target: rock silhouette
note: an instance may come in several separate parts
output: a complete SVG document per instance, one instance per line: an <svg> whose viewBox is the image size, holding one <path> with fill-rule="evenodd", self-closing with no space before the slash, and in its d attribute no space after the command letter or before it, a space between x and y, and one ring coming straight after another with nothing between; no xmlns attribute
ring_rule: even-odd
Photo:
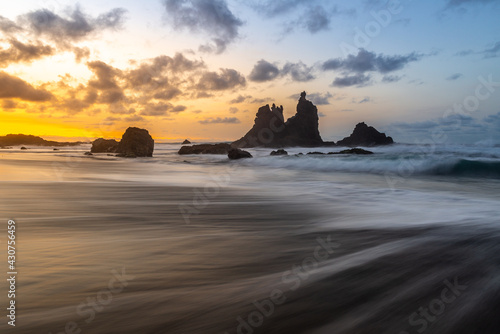
<svg viewBox="0 0 500 334"><path fill-rule="evenodd" d="M309 147L322 145L323 141L319 133L319 120L317 108L312 102L306 99L306 93L302 91L297 107L297 113L284 123L283 106L277 107L274 103L271 108L269 105L261 107L257 112L253 127L240 139L231 144L235 147L277 147L304 146Z"/></svg>
<svg viewBox="0 0 500 334"><path fill-rule="evenodd" d="M226 143L221 143L217 144L201 144L189 146L183 146L177 153L181 155L192 154L220 154L224 155L229 153L227 152L231 149L231 145Z"/></svg>
<svg viewBox="0 0 500 334"><path fill-rule="evenodd" d="M328 154L332 155L343 154L352 154L365 155L374 154L373 152L359 148L353 148L351 149L343 150L339 152L329 152Z"/></svg>
<svg viewBox="0 0 500 334"><path fill-rule="evenodd" d="M286 150L282 149L277 149L279 150L273 151L269 154L272 156L287 155L288 155L288 152Z"/></svg>
<svg viewBox="0 0 500 334"><path fill-rule="evenodd" d="M249 152L242 150L238 148L231 148L228 152L228 158L232 160L240 159L245 158L251 158L253 157Z"/></svg>
<svg viewBox="0 0 500 334"><path fill-rule="evenodd" d="M121 140L116 149L116 153L121 157L152 157L154 149L154 141L153 139L147 130L134 127L129 127L123 135Z"/></svg>
<svg viewBox="0 0 500 334"><path fill-rule="evenodd" d="M185 139L182 143L182 145L187 145L192 143L187 139Z"/></svg>
<svg viewBox="0 0 500 334"><path fill-rule="evenodd" d="M84 142L64 142L48 141L40 137L31 135L17 134L9 134L5 136L0 136L0 147L5 146L16 146L20 145L39 146L54 146L58 147L65 146L76 146L81 144Z"/></svg>
<svg viewBox="0 0 500 334"><path fill-rule="evenodd" d="M119 143L116 140L112 139L106 139L101 138L94 140L92 143L91 152L94 153L106 153L115 152L117 147Z"/></svg>
<svg viewBox="0 0 500 334"><path fill-rule="evenodd" d="M363 122L357 124L353 132L350 136L343 139L337 142L337 145L342 146L367 146L388 145L394 143L392 138L385 135L385 133L381 133L371 126L367 125Z"/></svg>

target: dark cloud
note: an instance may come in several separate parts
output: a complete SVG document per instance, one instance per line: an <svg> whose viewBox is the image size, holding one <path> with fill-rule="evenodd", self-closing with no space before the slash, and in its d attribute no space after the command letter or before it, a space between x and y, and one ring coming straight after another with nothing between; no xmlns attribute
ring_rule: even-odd
<svg viewBox="0 0 500 334"><path fill-rule="evenodd" d="M166 100L170 100L182 94L182 91L176 87L168 87L166 88L160 88L160 91L154 94L153 97L156 99Z"/></svg>
<svg viewBox="0 0 500 334"><path fill-rule="evenodd" d="M244 23L231 12L225 0L162 0L166 10L166 17L168 22L172 24L175 29L187 29L194 33L202 32L207 34L212 38L213 44L203 45L200 50L221 53L226 49L227 45L234 41L239 35L238 29Z"/></svg>
<svg viewBox="0 0 500 334"><path fill-rule="evenodd" d="M186 110L187 108L186 106L182 105L178 105L174 107L173 107L171 111L175 113L181 112Z"/></svg>
<svg viewBox="0 0 500 334"><path fill-rule="evenodd" d="M51 93L44 89L34 87L30 84L23 80L17 77L12 76L4 72L0 72L0 99L7 99L16 98L27 101L39 102L52 100L53 96Z"/></svg>
<svg viewBox="0 0 500 334"><path fill-rule="evenodd" d="M239 124L240 122L240 120L238 118L234 117L228 117L222 118L218 117L216 118L210 118L203 120L199 121L200 124L205 124L203 125L210 124Z"/></svg>
<svg viewBox="0 0 500 334"><path fill-rule="evenodd" d="M29 63L35 60L48 56L52 55L56 52L51 46L45 45L39 42L32 44L25 44L15 39L9 39L10 47L7 49L0 50L0 67L5 67L13 63Z"/></svg>
<svg viewBox="0 0 500 334"><path fill-rule="evenodd" d="M256 82L263 82L270 81L283 76L290 75L293 81L302 82L306 82L315 79L314 73L314 68L306 65L302 62L294 63L287 62L281 70L277 64L271 63L261 58L254 66L249 76L249 80Z"/></svg>
<svg viewBox="0 0 500 334"><path fill-rule="evenodd" d="M268 17L272 17L288 13L294 11L298 7L302 5L312 4L316 2L315 0L276 0L274 1L258 1L250 2L253 8L260 13L262 13Z"/></svg>
<svg viewBox="0 0 500 334"><path fill-rule="evenodd" d="M89 81L89 86L101 90L119 89L118 82L117 84L116 77L120 74L119 70L101 61L95 61L87 63L88 68L94 73L94 77Z"/></svg>
<svg viewBox="0 0 500 334"><path fill-rule="evenodd" d="M22 16L22 21L26 22L30 30L37 35L41 35L64 45L71 41L75 42L83 40L103 30L120 28L124 21L126 11L121 8L116 8L95 18L84 13L78 5L64 17L61 16L47 9L42 9L30 12Z"/></svg>
<svg viewBox="0 0 500 334"><path fill-rule="evenodd" d="M282 70L280 74L285 75L290 74L293 81L302 82L306 82L315 79L315 77L313 74L313 67L310 67L301 62L296 63L286 63Z"/></svg>
<svg viewBox="0 0 500 334"><path fill-rule="evenodd" d="M239 112L239 109L235 107L231 107L230 106L229 111L231 114L235 114Z"/></svg>
<svg viewBox="0 0 500 334"><path fill-rule="evenodd" d="M351 76L347 76L335 78L335 79L332 84L333 86L338 87L343 87L356 86L361 87L366 85L370 82L371 78L369 75L362 74L360 73L361 74L356 74Z"/></svg>
<svg viewBox="0 0 500 334"><path fill-rule="evenodd" d="M240 95L234 99L233 99L228 103L232 104L236 104L241 103L248 99L250 99L253 97L249 95L246 96Z"/></svg>
<svg viewBox="0 0 500 334"><path fill-rule="evenodd" d="M316 6L309 9L305 16L304 22L303 23L306 29L311 33L316 33L320 31L329 29L331 18L330 20L331 15L321 6Z"/></svg>
<svg viewBox="0 0 500 334"><path fill-rule="evenodd" d="M14 109L18 107L19 103L15 101L11 100L3 100L2 103L2 109Z"/></svg>
<svg viewBox="0 0 500 334"><path fill-rule="evenodd" d="M356 73L363 73L373 71L375 71L383 74L403 69L408 64L419 60L424 56L414 52L407 55L386 56L381 54L379 55L360 48L357 55L350 55L344 59L337 58L328 60L322 64L322 70L340 70L349 73L355 72Z"/></svg>
<svg viewBox="0 0 500 334"><path fill-rule="evenodd" d="M356 103L360 104L369 103L367 102L372 102L372 99L370 97L366 97L362 99L358 102Z"/></svg>
<svg viewBox="0 0 500 334"><path fill-rule="evenodd" d="M451 81L455 81L463 77L463 74L459 73L454 73L456 74L453 74L447 77L446 80Z"/></svg>
<svg viewBox="0 0 500 334"><path fill-rule="evenodd" d="M387 83L391 83L400 81L403 77L402 76L392 75L386 75L382 78L382 82Z"/></svg>
<svg viewBox="0 0 500 334"><path fill-rule="evenodd" d="M142 110L141 115L148 116L163 116L167 115L168 111L172 109L173 109L173 105L169 103L159 102L161 103L152 104L154 103L148 103L145 108L146 109Z"/></svg>
<svg viewBox="0 0 500 334"><path fill-rule="evenodd" d="M208 90L217 91L234 89L234 88L246 86L246 80L243 75L237 71L233 69L229 69L220 69L219 73L215 72L205 72L201 77L196 87L201 90Z"/></svg>
<svg viewBox="0 0 500 334"><path fill-rule="evenodd" d="M261 58L254 66L249 76L249 80L257 82L262 82L269 81L273 80L280 75L280 69L276 65L269 62Z"/></svg>

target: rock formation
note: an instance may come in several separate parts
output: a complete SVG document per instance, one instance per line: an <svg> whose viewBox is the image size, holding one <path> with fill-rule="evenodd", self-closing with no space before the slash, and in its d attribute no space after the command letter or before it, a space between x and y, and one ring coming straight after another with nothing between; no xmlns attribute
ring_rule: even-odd
<svg viewBox="0 0 500 334"><path fill-rule="evenodd" d="M94 153L104 153L115 152L117 147L119 143L115 140L111 139L106 140L108 139L99 138L92 142L91 152Z"/></svg>
<svg viewBox="0 0 500 334"><path fill-rule="evenodd" d="M231 144L222 143L217 144L203 144L188 146L184 146L179 150L178 154L182 155L191 154L228 154L228 152L231 148Z"/></svg>
<svg viewBox="0 0 500 334"><path fill-rule="evenodd" d="M153 139L147 130L134 127L129 127L123 135L121 140L116 149L116 153L121 157L152 157L154 149L154 141Z"/></svg>
<svg viewBox="0 0 500 334"><path fill-rule="evenodd" d="M253 127L244 137L232 143L233 147L276 147L299 146L320 146L324 143L318 131L319 120L317 108L310 101L306 100L306 93L302 92L298 102L296 115L284 122L283 107L277 107L273 104L270 108L268 104L258 109Z"/></svg>
<svg viewBox="0 0 500 334"><path fill-rule="evenodd" d="M238 148L231 148L228 152L228 158L232 160L240 159L245 158L251 158L253 157L249 152L242 150Z"/></svg>
<svg viewBox="0 0 500 334"><path fill-rule="evenodd" d="M374 154L373 152L359 148L353 148L351 149L343 150L339 152L329 152L328 154L332 155L343 154L352 154L365 155Z"/></svg>
<svg viewBox="0 0 500 334"><path fill-rule="evenodd" d="M288 155L288 152L286 150L282 149L277 149L279 150L273 151L269 154L272 156L287 155Z"/></svg>
<svg viewBox="0 0 500 334"><path fill-rule="evenodd" d="M185 139L182 143L182 145L188 145L192 143L187 139Z"/></svg>
<svg viewBox="0 0 500 334"><path fill-rule="evenodd" d="M337 145L342 146L367 146L388 145L394 143L392 138L385 135L385 133L381 133L374 128L365 124L366 123L362 122L357 124L353 132L350 136L343 139L337 142Z"/></svg>
<svg viewBox="0 0 500 334"><path fill-rule="evenodd" d="M64 142L48 141L40 137L31 135L17 134L9 134L5 136L0 136L0 147L5 146L17 146L21 145L38 146L54 146L58 147L65 146L74 146L82 144L84 142Z"/></svg>

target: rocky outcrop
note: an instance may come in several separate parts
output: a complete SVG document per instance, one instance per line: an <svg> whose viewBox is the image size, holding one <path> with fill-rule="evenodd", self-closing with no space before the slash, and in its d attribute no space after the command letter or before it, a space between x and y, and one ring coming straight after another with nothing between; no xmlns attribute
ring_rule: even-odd
<svg viewBox="0 0 500 334"><path fill-rule="evenodd" d="M374 154L373 152L359 148L353 148L351 149L343 150L339 152L329 152L328 154L332 155L343 154L350 154L367 155Z"/></svg>
<svg viewBox="0 0 500 334"><path fill-rule="evenodd" d="M226 143L220 143L218 144L203 144L188 146L184 146L179 150L178 154L182 155L191 154L222 154L224 155L229 153L227 152L231 149L231 145Z"/></svg>
<svg viewBox="0 0 500 334"><path fill-rule="evenodd" d="M38 146L55 146L59 147L64 146L74 146L82 144L84 142L64 142L48 141L40 137L31 135L17 134L9 134L5 136L0 136L0 147L5 146L17 146L21 145Z"/></svg>
<svg viewBox="0 0 500 334"><path fill-rule="evenodd" d="M121 157L152 157L154 149L154 141L153 139L147 130L134 127L129 127L123 135L121 140L116 149L116 153Z"/></svg>
<svg viewBox="0 0 500 334"><path fill-rule="evenodd" d="M112 139L107 139L99 138L92 142L91 152L94 153L109 153L116 152L116 150L119 144L116 140Z"/></svg>
<svg viewBox="0 0 500 334"><path fill-rule="evenodd" d="M269 154L272 156L287 155L288 155L288 152L287 151L283 149L278 149L280 150L273 151Z"/></svg>
<svg viewBox="0 0 500 334"><path fill-rule="evenodd" d="M188 145L192 143L187 139L185 139L182 143L182 145Z"/></svg>
<svg viewBox="0 0 500 334"><path fill-rule="evenodd" d="M350 136L343 139L337 142L337 145L342 146L367 146L388 145L394 143L392 138L385 135L385 133L381 133L374 128L365 124L364 122L357 124L353 132Z"/></svg>
<svg viewBox="0 0 500 334"><path fill-rule="evenodd" d="M253 157L249 152L242 150L238 148L231 148L228 152L228 158L232 160L240 159L245 158L251 158Z"/></svg>
<svg viewBox="0 0 500 334"><path fill-rule="evenodd" d="M296 115L284 122L283 110L283 106L277 107L274 103L271 108L267 105L259 108L252 129L243 137L231 144L236 147L278 147L301 146L313 147L314 146L320 146L324 143L319 133L319 120L317 108L311 102L306 99L306 93L302 92L298 102Z"/></svg>

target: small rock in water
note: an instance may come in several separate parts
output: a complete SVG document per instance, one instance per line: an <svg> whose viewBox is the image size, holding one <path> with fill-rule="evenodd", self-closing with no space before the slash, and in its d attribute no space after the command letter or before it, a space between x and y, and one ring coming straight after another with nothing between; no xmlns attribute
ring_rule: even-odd
<svg viewBox="0 0 500 334"><path fill-rule="evenodd" d="M27 150L27 148L23 146L24 147L19 148L22 150Z"/></svg>
<svg viewBox="0 0 500 334"><path fill-rule="evenodd" d="M183 145L191 144L191 142L187 139L185 139L182 144Z"/></svg>
<svg viewBox="0 0 500 334"><path fill-rule="evenodd" d="M90 152L85 152L84 155L87 156L91 156L94 155Z"/></svg>
<svg viewBox="0 0 500 334"><path fill-rule="evenodd" d="M272 156L284 155L288 155L288 152L286 150L282 149L278 149L277 151L273 151L269 154Z"/></svg>
<svg viewBox="0 0 500 334"><path fill-rule="evenodd" d="M246 158L250 158L254 157L248 152L237 148L233 148L228 151L228 158L232 160Z"/></svg>
<svg viewBox="0 0 500 334"><path fill-rule="evenodd" d="M352 148L354 149L349 149L343 150L339 152L330 152L327 154L334 154L332 155L341 154L352 154L365 155L374 154L373 152L359 148Z"/></svg>

